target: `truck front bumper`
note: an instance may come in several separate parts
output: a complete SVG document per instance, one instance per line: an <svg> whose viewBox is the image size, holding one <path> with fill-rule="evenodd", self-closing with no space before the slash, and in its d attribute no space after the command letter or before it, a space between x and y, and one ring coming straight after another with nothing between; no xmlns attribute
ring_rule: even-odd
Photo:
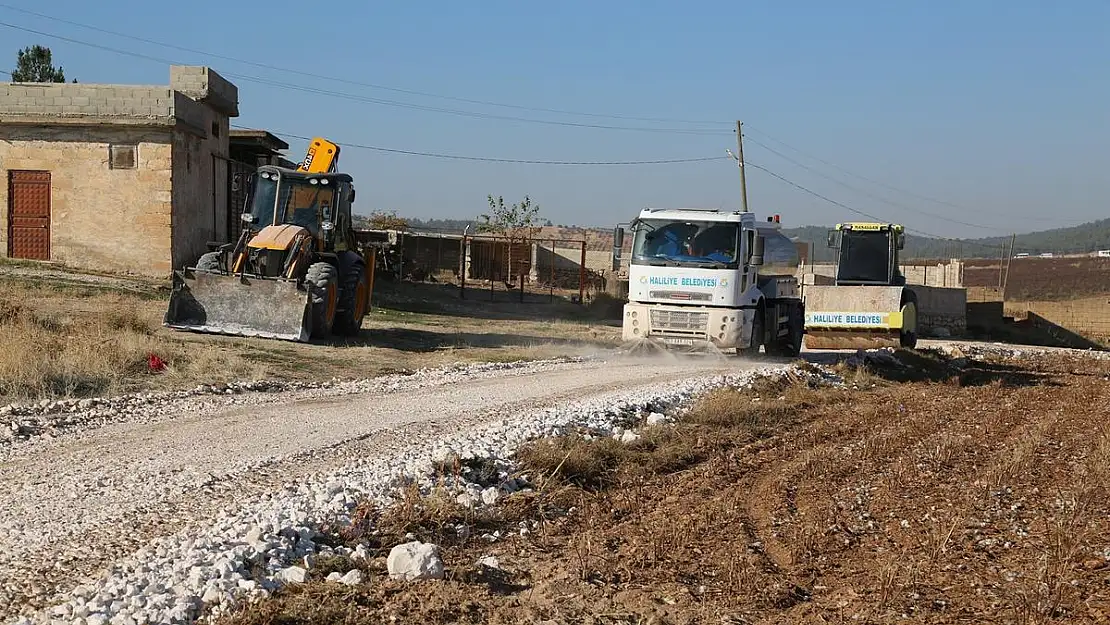
<svg viewBox="0 0 1110 625"><path fill-rule="evenodd" d="M750 328L754 310L689 306L674 306L627 303L624 307L622 337L625 342L645 340L664 344L669 347L692 347L708 342L720 349L729 349L746 346L749 337L744 336L744 327Z"/></svg>

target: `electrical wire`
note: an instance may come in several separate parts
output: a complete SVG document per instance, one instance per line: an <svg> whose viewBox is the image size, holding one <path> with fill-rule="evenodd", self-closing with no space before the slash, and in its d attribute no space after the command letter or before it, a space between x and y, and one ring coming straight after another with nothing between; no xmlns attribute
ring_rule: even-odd
<svg viewBox="0 0 1110 625"><path fill-rule="evenodd" d="M177 45L110 30L95 26L40 13L0 2L0 7L45 19L67 24L94 31L153 45L230 61L266 69L369 88L425 97L482 105L537 112L541 112L588 117L652 122L673 123L696 125L731 125L731 122L619 115L527 106L453 96L396 87L342 78L277 66Z"/></svg>
<svg viewBox="0 0 1110 625"><path fill-rule="evenodd" d="M722 130L680 128L658 128L631 126L622 126L529 118L444 108L373 97L289 83L255 76L229 72L220 72L225 76L245 81L291 90L392 107L461 116L473 118L594 129L633 131L653 133L710 136L724 134ZM155 56L103 45L0 21L0 26L114 53L168 65L182 65L179 62Z"/></svg>
<svg viewBox="0 0 1110 625"><path fill-rule="evenodd" d="M781 175L761 165L746 160L743 166L753 168L763 172L805 193L858 215L880 222L887 221L812 190ZM977 246L987 249L994 249L993 245L974 241L969 239L955 239L912 228L906 227L907 231L918 235L939 240L948 241L956 244Z"/></svg>
<svg viewBox="0 0 1110 625"><path fill-rule="evenodd" d="M960 225L992 231L1005 230L996 226L990 226L957 220L946 216L922 210L872 193L866 190L839 180L786 155L757 140L749 138L748 142L758 146L783 159L814 174L831 181L853 191L902 209Z"/></svg>
<svg viewBox="0 0 1110 625"><path fill-rule="evenodd" d="M727 156L704 157L625 161L582 161L560 160L520 159L471 156L409 150L354 143L344 142L342 148L354 148L387 153L443 159L482 162L541 165L580 166L618 166L641 165L674 164L704 162L728 159ZM311 141L310 137L273 129L274 134L307 141ZM231 125L232 128L254 130L246 126Z"/></svg>
<svg viewBox="0 0 1110 625"><path fill-rule="evenodd" d="M973 208L937 198L917 193L913 191L890 185L876 179L861 175L829 161L804 151L770 135L758 128L752 128L745 122L744 129L752 131L768 140L793 151L805 157L837 170L852 177L916 199L941 205L967 212L974 212L1009 218L1011 215L984 210L980 208ZM1057 222L1057 219L1042 217L1023 217L1023 219L1048 222Z"/></svg>

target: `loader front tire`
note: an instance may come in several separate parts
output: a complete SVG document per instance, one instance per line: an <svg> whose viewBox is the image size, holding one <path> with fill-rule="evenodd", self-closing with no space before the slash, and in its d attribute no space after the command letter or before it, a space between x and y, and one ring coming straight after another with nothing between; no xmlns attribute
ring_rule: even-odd
<svg viewBox="0 0 1110 625"><path fill-rule="evenodd" d="M332 330L336 317L339 295L339 275L337 269L328 262L318 262L309 266L305 276L305 284L311 294L312 318L312 338L326 338L331 335Z"/></svg>
<svg viewBox="0 0 1110 625"><path fill-rule="evenodd" d="M366 275L365 261L357 253L347 252L340 255L340 261L342 268L342 288L340 292L339 312L335 324L335 333L346 336L357 336L360 330L367 311L367 304L369 282Z"/></svg>

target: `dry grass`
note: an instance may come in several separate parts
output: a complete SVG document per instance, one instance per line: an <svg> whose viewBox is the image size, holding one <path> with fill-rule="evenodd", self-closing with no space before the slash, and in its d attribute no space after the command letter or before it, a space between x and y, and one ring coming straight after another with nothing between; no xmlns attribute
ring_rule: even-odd
<svg viewBox="0 0 1110 625"><path fill-rule="evenodd" d="M134 299L119 295L106 295L84 301L87 310L80 314L46 314L34 311L9 292L0 294L0 397L23 399L45 397L77 397L144 388L173 386L200 378L222 379L227 371L237 371L248 378L253 372L248 365L233 353L211 347L196 349L157 335L157 325L137 307ZM151 354L165 362L165 368L155 371L150 365Z"/></svg>
<svg viewBox="0 0 1110 625"><path fill-rule="evenodd" d="M64 281L32 275L0 278L0 402L112 394L121 392L186 388L199 384L262 378L312 380L357 378L461 362L532 360L587 353L610 341L620 331L590 323L538 317L525 319L468 317L457 313L413 314L378 306L359 337L309 345L278 341L195 334L164 329L161 324L166 305L165 292L129 292L107 283L85 280ZM152 353L166 363L166 369L155 373L148 365ZM443 303L429 302L431 309Z"/></svg>

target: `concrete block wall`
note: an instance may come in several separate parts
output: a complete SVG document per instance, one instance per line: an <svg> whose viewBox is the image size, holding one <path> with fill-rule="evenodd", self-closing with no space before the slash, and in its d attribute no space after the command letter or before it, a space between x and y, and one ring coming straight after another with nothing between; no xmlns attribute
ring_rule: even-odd
<svg viewBox="0 0 1110 625"><path fill-rule="evenodd" d="M940 287L961 287L963 283L963 263L958 261L933 265L902 265L901 270L906 279L908 284L913 284ZM819 276L831 278L835 277L835 265L831 263L817 263L806 266L806 272Z"/></svg>
<svg viewBox="0 0 1110 625"><path fill-rule="evenodd" d="M193 263L207 248L208 241L227 242L227 186L229 143L228 137L229 123L227 116L208 107L194 102L181 110L190 109L193 121L186 125L180 125L173 131L172 158L174 163L172 186L173 213L172 262L175 269ZM207 129L206 133L196 133L193 128L194 124ZM217 132L211 132L214 125Z"/></svg>
<svg viewBox="0 0 1110 625"><path fill-rule="evenodd" d="M144 129L108 126L95 129L63 126L43 127L0 124L0 221L8 223L8 171L13 170L46 170L51 172L51 260L91 269L159 275L167 275L170 269L171 205L171 129ZM109 147L112 143L137 145L136 169L109 169ZM0 228L0 254L8 255L7 227Z"/></svg>
<svg viewBox="0 0 1110 625"><path fill-rule="evenodd" d="M180 92L195 100L203 102L228 116L238 116L238 88L210 68L201 66L170 66L170 88Z"/></svg>
<svg viewBox="0 0 1110 625"><path fill-rule="evenodd" d="M961 288L950 288L915 285L914 291L918 300L918 325L922 330L923 335L934 334L937 329L942 328L952 336L959 336L965 334L967 327L967 304L966 291Z"/></svg>
<svg viewBox="0 0 1110 625"><path fill-rule="evenodd" d="M1031 312L1044 318L1059 326L1084 335L1096 340L1110 341L1110 295L1063 301L1045 301L1005 302L1005 313L1016 318L1023 318L1026 312Z"/></svg>
<svg viewBox="0 0 1110 625"><path fill-rule="evenodd" d="M6 122L19 120L23 118L135 118L154 120L171 123L174 118L174 98L171 88L155 86L99 85L88 85L69 83L46 84L28 83L7 83L0 86L0 120Z"/></svg>
<svg viewBox="0 0 1110 625"><path fill-rule="evenodd" d="M932 265L904 265L900 268L908 283L941 287L959 287L963 285L963 263L959 261Z"/></svg>

